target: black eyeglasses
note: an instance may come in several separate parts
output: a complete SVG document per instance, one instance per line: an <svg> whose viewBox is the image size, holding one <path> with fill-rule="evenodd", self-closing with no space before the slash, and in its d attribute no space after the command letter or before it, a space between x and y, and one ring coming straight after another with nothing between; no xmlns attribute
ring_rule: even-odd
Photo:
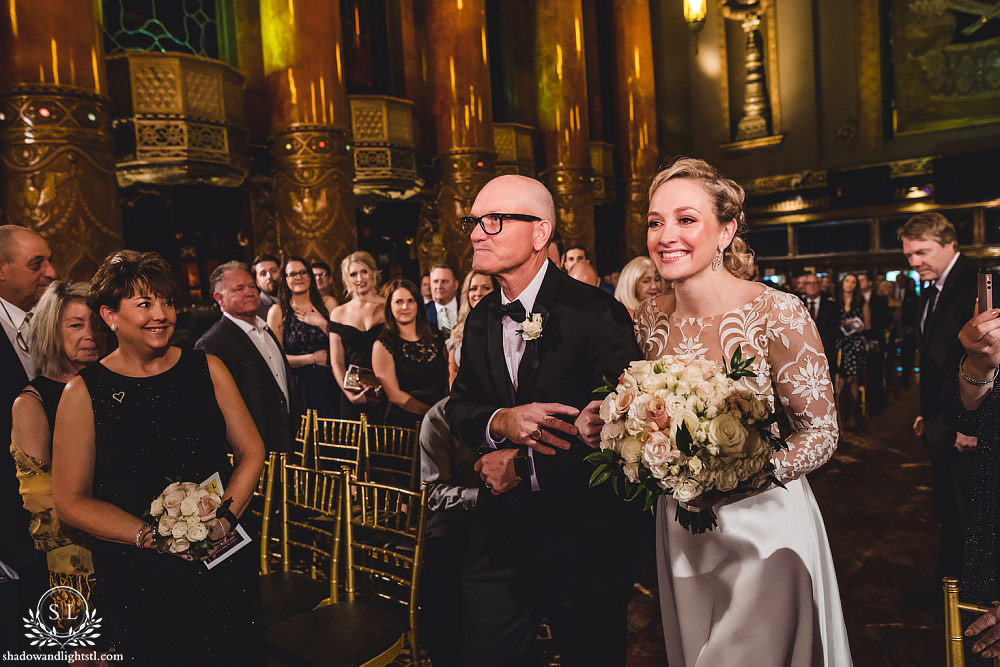
<svg viewBox="0 0 1000 667"><path fill-rule="evenodd" d="M310 275L310 271L306 270L300 270L298 271L291 271L286 273L286 278L301 277L306 277Z"/></svg>
<svg viewBox="0 0 1000 667"><path fill-rule="evenodd" d="M466 235L470 235L478 224L487 235L494 235L499 234L502 230L504 220L511 220L529 222L533 222L541 220L539 217L525 214L503 213L489 213L479 217L471 216L459 217L458 222L461 229Z"/></svg>

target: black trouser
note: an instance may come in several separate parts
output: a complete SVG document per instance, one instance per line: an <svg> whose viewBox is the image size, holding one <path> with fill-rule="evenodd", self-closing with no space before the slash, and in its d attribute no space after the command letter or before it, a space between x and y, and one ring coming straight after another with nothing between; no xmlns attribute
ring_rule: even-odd
<svg viewBox="0 0 1000 667"><path fill-rule="evenodd" d="M422 647L429 652L433 667L461 667L461 638L464 634L462 611L462 574L466 561L470 531L473 517L470 512L469 520L453 520L435 530L428 529L429 536L425 540L421 582L420 634Z"/></svg>
<svg viewBox="0 0 1000 667"><path fill-rule="evenodd" d="M470 549L472 557L463 575L463 618L466 630L463 645L463 664L472 667L532 667L541 664L535 637L542 617L548 619L555 645L563 666L594 665L613 667L626 664L627 603L633 572L632 561L626 556L640 541L638 536L627 534L632 521L622 519L624 507L620 500L604 505L597 492L573 502L539 493L521 493L486 511L474 528Z"/></svg>
<svg viewBox="0 0 1000 667"><path fill-rule="evenodd" d="M947 424L942 415L932 420L924 419L924 440L929 450L931 465L935 510L940 529L939 556L937 570L938 577L958 577L961 571L963 546L967 521L967 489L972 457L972 452L959 452L954 447L956 431Z"/></svg>

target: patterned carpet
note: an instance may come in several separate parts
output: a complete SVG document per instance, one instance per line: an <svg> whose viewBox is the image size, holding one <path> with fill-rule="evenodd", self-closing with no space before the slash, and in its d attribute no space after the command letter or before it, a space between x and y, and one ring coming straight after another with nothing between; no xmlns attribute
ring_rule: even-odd
<svg viewBox="0 0 1000 667"><path fill-rule="evenodd" d="M932 505L929 462L922 446L909 429L915 416L916 391L912 388L898 396L886 410L858 432L844 434L837 452L829 464L808 477L824 516L834 556L855 666L860 667L906 667L944 664L943 633L940 588L933 575L937 539ZM643 573L629 608L629 667L662 667L666 663L657 605L655 571L648 567Z"/></svg>

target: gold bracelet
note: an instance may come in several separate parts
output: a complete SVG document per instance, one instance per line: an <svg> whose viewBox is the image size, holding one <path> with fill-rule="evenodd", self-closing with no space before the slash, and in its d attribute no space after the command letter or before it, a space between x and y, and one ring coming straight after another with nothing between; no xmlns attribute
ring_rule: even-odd
<svg viewBox="0 0 1000 667"><path fill-rule="evenodd" d="M994 384L1000 372L1000 367L995 368L992 379L984 381L978 380L968 375L964 370L964 364L967 359L967 354L964 354L960 362L959 369L959 376L962 380L971 385L981 387Z"/></svg>

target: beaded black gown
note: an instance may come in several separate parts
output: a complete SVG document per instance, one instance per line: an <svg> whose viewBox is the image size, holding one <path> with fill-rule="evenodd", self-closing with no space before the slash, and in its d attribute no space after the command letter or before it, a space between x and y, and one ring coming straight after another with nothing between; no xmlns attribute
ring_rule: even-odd
<svg viewBox="0 0 1000 667"><path fill-rule="evenodd" d="M418 400L428 405L432 405L448 394L448 367L443 338L438 335L431 344L420 341L406 341L384 329L379 339L393 357L397 379L400 389L408 393ZM413 428L421 416L407 411L389 402L385 414L385 424Z"/></svg>
<svg viewBox="0 0 1000 667"><path fill-rule="evenodd" d="M379 337L384 327L384 323L379 323L366 330L362 330L347 324L331 322L329 326L330 332L339 334L344 352L344 364L345 370L351 365L370 370L372 369L372 346ZM353 404L340 391L340 418L357 420L363 410L370 416L381 415L384 411L384 407L377 405L362 406Z"/></svg>
<svg viewBox="0 0 1000 667"><path fill-rule="evenodd" d="M338 402L334 394L339 391L334 381L330 367L313 364L291 368L289 387L295 398L292 402L299 406L300 410L315 409L321 417L338 417ZM285 321L283 346L286 355L303 355L329 349L329 338L327 332L320 328L302 321L293 315Z"/></svg>
<svg viewBox="0 0 1000 667"><path fill-rule="evenodd" d="M260 604L254 545L248 545L208 571L204 564L124 544L95 540L93 552L98 581L95 609L103 619L102 633L113 649L135 664L261 664L261 645ZM94 412L95 450L93 497L110 503L135 516L142 517L152 501L173 480L202 482L218 470L225 485L232 472L227 456L226 423L217 402L204 352L184 350L173 368L152 377L130 377L117 374L98 362L80 372L90 394Z"/></svg>

